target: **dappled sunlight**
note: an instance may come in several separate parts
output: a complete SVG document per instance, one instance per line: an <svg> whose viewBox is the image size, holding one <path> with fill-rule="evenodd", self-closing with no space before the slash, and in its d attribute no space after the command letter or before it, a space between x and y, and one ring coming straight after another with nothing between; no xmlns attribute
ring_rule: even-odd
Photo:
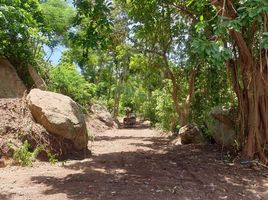
<svg viewBox="0 0 268 200"><path fill-rule="evenodd" d="M44 194L51 195L65 193L69 199L86 199L90 198L95 199L136 199L137 192L142 194L143 199L208 199L261 199L266 195L268 182L266 177L261 173L252 169L238 165L227 165L220 161L220 154L215 146L211 145L190 145L174 146L168 145L166 138L142 137L137 137L138 133L132 136L138 141L133 143L132 138L120 140L117 147L109 146L110 152L103 153L102 149L107 147L98 145L93 148L93 156L89 159L81 161L66 163L61 170L71 170L76 173L67 175L61 178L57 177L34 176L30 179L36 184L45 185ZM120 145L131 149L117 152L115 148L121 149ZM107 141L107 137L105 141L97 140L96 143L101 143ZM107 136L113 138L108 131ZM161 149L165 149L165 151L157 151ZM111 140L112 143L118 140ZM119 143L123 141L127 144Z"/></svg>
<svg viewBox="0 0 268 200"><path fill-rule="evenodd" d="M235 186L240 186L241 184L241 182L239 183L232 182L234 181L230 178L226 177L224 177L224 179L226 182L227 183L228 183Z"/></svg>

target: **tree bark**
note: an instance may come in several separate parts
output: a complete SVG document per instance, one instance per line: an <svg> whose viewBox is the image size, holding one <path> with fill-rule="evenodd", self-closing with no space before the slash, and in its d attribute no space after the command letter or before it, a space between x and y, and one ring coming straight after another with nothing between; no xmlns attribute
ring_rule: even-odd
<svg viewBox="0 0 268 200"><path fill-rule="evenodd" d="M190 104L194 95L194 87L196 71L197 70L193 69L190 72L190 73L188 81L188 92L187 97L186 97L183 105L182 110L181 124L185 125L189 123L190 108Z"/></svg>
<svg viewBox="0 0 268 200"><path fill-rule="evenodd" d="M114 99L113 114L113 118L116 119L117 119L118 113L119 113L119 109L120 95L118 91L118 89L117 87L114 95Z"/></svg>
<svg viewBox="0 0 268 200"><path fill-rule="evenodd" d="M260 158L263 162L268 163L267 157L268 149L268 106L268 70L267 61L264 67L262 61L268 56L265 50L263 55L261 52L260 59L256 58L251 51L251 43L247 43L245 38L242 33L230 28L229 33L234 42L234 49L238 49L237 54L238 56L226 63L228 69L231 74L231 79L233 84L233 88L236 94L238 99L240 122L240 134L241 144L244 156L249 159ZM216 6L222 12L221 14L229 19L235 19L237 16L232 0L213 0L212 4Z"/></svg>
<svg viewBox="0 0 268 200"><path fill-rule="evenodd" d="M172 92L171 92L174 105L176 113L178 116L180 124L181 127L188 124L189 122L190 104L194 95L194 87L196 70L194 69L191 70L190 73L188 80L188 93L184 101L181 106L179 103L179 98L178 94L179 88L176 78L173 73L169 67L168 62L166 56L164 56L165 66L166 66L165 69L169 79L171 80L172 84Z"/></svg>
<svg viewBox="0 0 268 200"><path fill-rule="evenodd" d="M250 82L247 88L244 88L244 102L243 107L244 115L244 119L241 119L246 121L244 129L245 134L246 138L245 145L243 149L243 152L246 157L250 159L254 159L255 157L259 157L262 161L267 162L267 157L266 152L267 154L268 130L268 120L267 116L268 106L268 95L267 86L264 82L263 75L259 70L255 70L255 75ZM254 66L258 69L260 67Z"/></svg>

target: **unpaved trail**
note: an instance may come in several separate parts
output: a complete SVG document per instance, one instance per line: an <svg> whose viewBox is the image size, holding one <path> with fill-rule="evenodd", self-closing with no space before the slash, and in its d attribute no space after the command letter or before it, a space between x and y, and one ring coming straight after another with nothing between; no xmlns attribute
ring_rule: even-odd
<svg viewBox="0 0 268 200"><path fill-rule="evenodd" d="M33 167L19 167L15 166L3 168L0 168L0 200L63 200L70 199L75 200L100 199L107 200L111 199L126 200L145 200L158 199L162 200L211 199L229 199L233 200L246 199L268 199L268 171L254 169L247 166L233 165L229 165L222 163L219 159L220 155L215 146L201 145L189 145L172 147L169 143L166 137L160 135L157 131L149 129L123 129L119 130L110 130L100 134L95 138L95 142L90 145L93 153L91 158L78 161L73 160L67 161L64 165L59 163L55 166L41 162L35 163Z"/></svg>

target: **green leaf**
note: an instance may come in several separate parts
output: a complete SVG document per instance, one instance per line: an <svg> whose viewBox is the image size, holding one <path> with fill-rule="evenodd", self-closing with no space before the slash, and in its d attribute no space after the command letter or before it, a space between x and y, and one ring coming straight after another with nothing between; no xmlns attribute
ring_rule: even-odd
<svg viewBox="0 0 268 200"><path fill-rule="evenodd" d="M204 20L204 18L202 14L200 17L200 22L203 22Z"/></svg>

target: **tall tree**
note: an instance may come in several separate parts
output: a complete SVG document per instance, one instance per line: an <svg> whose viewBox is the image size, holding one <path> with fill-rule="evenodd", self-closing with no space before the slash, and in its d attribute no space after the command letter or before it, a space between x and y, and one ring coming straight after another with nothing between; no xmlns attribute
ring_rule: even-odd
<svg viewBox="0 0 268 200"><path fill-rule="evenodd" d="M212 59L221 64L224 60L232 85L233 89L236 94L238 101L238 107L240 131L240 141L245 156L251 159L258 157L267 163L268 125L268 120L265 114L267 111L267 92L268 88L267 83L268 73L267 66L267 52L268 42L267 23L268 1L256 0L252 1L248 0L239 1L229 0L219 0L191 2L186 1L180 5L185 8L195 16L199 16L206 20L198 24L200 33L198 40L203 42L198 43L200 55L204 52L203 56L206 55L208 60ZM210 55L212 51L214 56Z"/></svg>
<svg viewBox="0 0 268 200"><path fill-rule="evenodd" d="M89 73L100 74L105 71L109 74L110 78L105 80L110 82L108 93L109 94L113 93L113 110L112 112L115 119L118 115L119 105L122 89L127 77L131 51L127 44L125 43L128 35L128 21L127 16L123 11L119 5L114 2L102 1L90 2L88 1L78 0L74 2L78 10L76 18L76 23L78 31L73 35L73 44L72 49L78 49L84 53L74 60L76 60L82 70L82 73L89 75ZM96 63L89 62L91 57L90 53L96 54L98 58Z"/></svg>
<svg viewBox="0 0 268 200"><path fill-rule="evenodd" d="M230 37L230 40L225 41L227 45L231 46L233 51L232 56L226 63L232 79L233 88L237 95L239 106L240 122L241 130L240 137L245 155L252 159L257 155L264 161L267 163L268 127L268 118L266 115L268 107L268 88L267 84L268 80L268 55L267 51L268 45L268 2L260 0L250 1L233 1L229 0L225 1L221 0L212 1L212 3L216 8L220 17L221 23L226 29Z"/></svg>
<svg viewBox="0 0 268 200"><path fill-rule="evenodd" d="M187 26L188 20L177 14L175 8L169 4L164 3L166 2L154 1L147 2L136 0L134 0L127 3L122 0L123 4L131 17L132 17L135 36L132 41L137 48L148 55L152 61L151 65L156 66L163 73L165 78L170 80L172 84L172 90L171 92L175 110L180 121L180 125L183 126L189 122L189 113L190 103L194 94L194 84L197 62L192 62L186 51L187 41L187 37L189 30ZM187 76L187 83L188 91L183 95L182 83L179 81L182 80L181 76Z"/></svg>

